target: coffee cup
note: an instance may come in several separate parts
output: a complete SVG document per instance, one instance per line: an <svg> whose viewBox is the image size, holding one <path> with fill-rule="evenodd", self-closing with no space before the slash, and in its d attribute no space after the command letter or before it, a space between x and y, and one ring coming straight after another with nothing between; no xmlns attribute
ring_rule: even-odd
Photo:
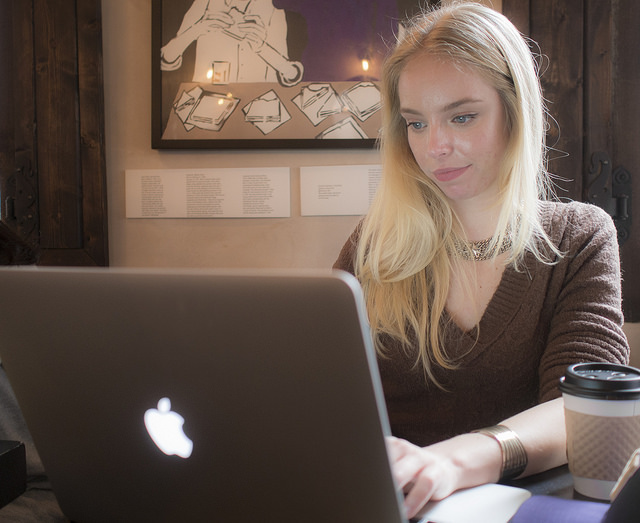
<svg viewBox="0 0 640 523"><path fill-rule="evenodd" d="M608 500L611 492L630 457L636 449L640 448L640 370L629 366L604 363L580 363L569 366L559 385L564 400L565 418L567 434L567 456L576 491L591 498Z"/></svg>

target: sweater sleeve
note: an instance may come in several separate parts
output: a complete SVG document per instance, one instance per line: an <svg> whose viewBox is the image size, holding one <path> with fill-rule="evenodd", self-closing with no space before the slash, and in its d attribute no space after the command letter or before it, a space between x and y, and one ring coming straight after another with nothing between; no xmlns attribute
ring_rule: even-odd
<svg viewBox="0 0 640 523"><path fill-rule="evenodd" d="M582 204L572 204L566 207L568 211L565 226L559 246L565 255L558 263L560 281L551 294L556 298L546 347L541 360L539 372L540 380L540 401L546 401L559 396L558 381L570 364L581 362L606 362L627 364L629 360L629 345L622 329L623 319L621 304L621 279L617 235L612 219L597 206Z"/></svg>
<svg viewBox="0 0 640 523"><path fill-rule="evenodd" d="M343 270L353 274L355 273L355 261L357 246L360 234L361 222L346 241L333 265L333 269Z"/></svg>

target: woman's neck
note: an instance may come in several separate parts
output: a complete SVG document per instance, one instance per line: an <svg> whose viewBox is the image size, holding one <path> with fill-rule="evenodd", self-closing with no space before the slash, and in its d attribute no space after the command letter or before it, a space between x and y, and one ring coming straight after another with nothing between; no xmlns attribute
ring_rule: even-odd
<svg viewBox="0 0 640 523"><path fill-rule="evenodd" d="M493 236L498 222L500 210L495 204L484 202L477 202L469 200L458 204L453 204L452 207L458 219L463 230L455 232L467 241L480 241Z"/></svg>

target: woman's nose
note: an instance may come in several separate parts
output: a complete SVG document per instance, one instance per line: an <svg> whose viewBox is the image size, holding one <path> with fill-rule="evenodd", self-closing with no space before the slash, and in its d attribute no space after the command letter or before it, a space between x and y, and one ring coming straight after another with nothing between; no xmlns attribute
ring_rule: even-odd
<svg viewBox="0 0 640 523"><path fill-rule="evenodd" d="M452 146L451 137L444 127L437 125L430 125L427 131L426 144L426 152L430 157L437 158L447 155L452 151Z"/></svg>

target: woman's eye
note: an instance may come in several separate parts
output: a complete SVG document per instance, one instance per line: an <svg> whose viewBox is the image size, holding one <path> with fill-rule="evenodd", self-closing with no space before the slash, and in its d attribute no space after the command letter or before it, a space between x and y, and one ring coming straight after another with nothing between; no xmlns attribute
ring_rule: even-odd
<svg viewBox="0 0 640 523"><path fill-rule="evenodd" d="M455 123L459 123L463 124L467 123L475 118L477 116L474 114L467 114L465 115L460 115L453 118L453 122Z"/></svg>
<svg viewBox="0 0 640 523"><path fill-rule="evenodd" d="M420 130L424 128L424 124L421 122L407 122L408 129L409 128L415 130Z"/></svg>

